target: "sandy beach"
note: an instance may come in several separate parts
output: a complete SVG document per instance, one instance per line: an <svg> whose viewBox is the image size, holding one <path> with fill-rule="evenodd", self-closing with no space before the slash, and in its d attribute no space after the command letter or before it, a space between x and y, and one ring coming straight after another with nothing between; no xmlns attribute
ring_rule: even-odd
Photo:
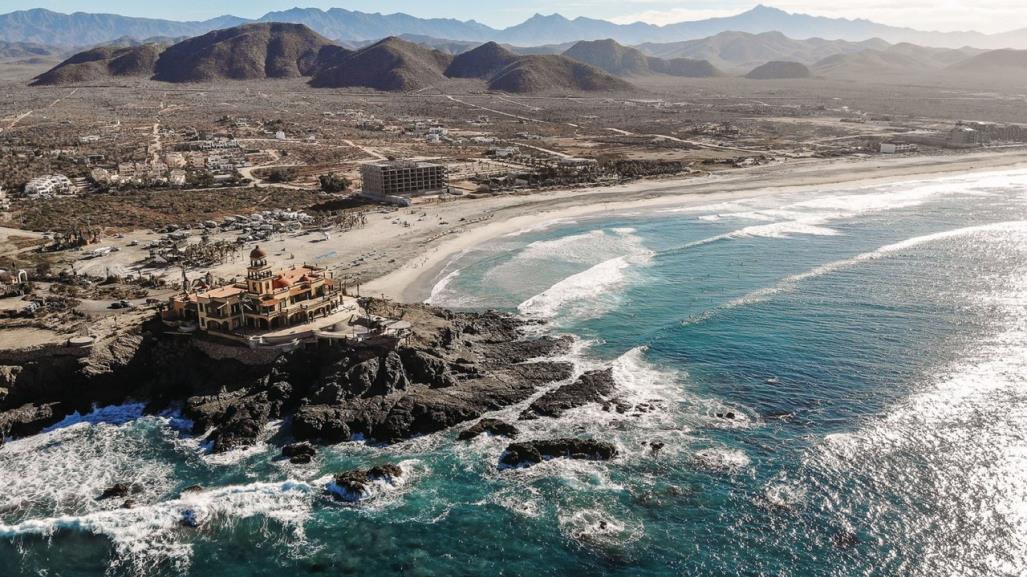
<svg viewBox="0 0 1027 577"><path fill-rule="evenodd" d="M854 159L793 161L694 178L653 181L639 181L620 186L548 192L524 196L508 196L450 203L445 206L446 219L476 221L452 228L445 234L427 238L410 238L400 251L408 257L403 262L386 246L396 238L378 235L386 231L362 229L379 239L377 250L384 250L395 263L361 288L364 294L382 295L405 302L419 302L428 298L446 264L465 250L492 239L557 220L599 216L626 211L691 206L777 192L822 191L834 188L868 186L929 177L1027 167L1027 150L942 156L880 157ZM377 221L368 228L379 229Z"/></svg>
<svg viewBox="0 0 1027 577"><path fill-rule="evenodd" d="M683 207L774 193L808 190L812 192L971 172L1027 167L1027 150L1015 149L1001 152L991 151L956 155L789 160L765 165L685 178L635 181L624 185L438 201L426 200L407 208L383 207L368 213L365 226L346 231L334 231L328 239L319 234L286 234L261 244L276 269L310 262L329 269L355 293L387 297L404 302L419 302L428 298L446 264L461 252L500 236L545 225L555 220L594 217L627 211ZM108 273L155 275L177 283L183 272L177 267L154 269L141 266L147 257L146 244L161 237L157 232L142 230L104 239L102 246L117 247L117 251L101 257L75 262L77 272L101 276ZM248 245L235 258L215 267L186 270L190 279L210 274L226 282L239 278L246 267L245 256L254 245ZM235 232L215 235L233 241ZM199 231L194 231L193 243L199 241ZM8 236L0 232L0 243Z"/></svg>

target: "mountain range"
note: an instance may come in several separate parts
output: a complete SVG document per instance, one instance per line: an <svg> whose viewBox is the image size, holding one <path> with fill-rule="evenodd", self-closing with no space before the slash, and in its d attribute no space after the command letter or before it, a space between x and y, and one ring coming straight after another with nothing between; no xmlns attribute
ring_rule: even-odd
<svg viewBox="0 0 1027 577"><path fill-rule="evenodd" d="M514 93L628 91L636 89L630 83L584 62L561 55L518 55L491 41L456 56L392 36L355 51L333 43L302 24L280 23L254 23L210 32L172 44L151 43L129 46L100 46L76 54L36 78L32 84L39 86L111 81L117 78L132 77L173 83L310 77L309 84L317 88L359 87L387 91L413 91L443 84L451 79L473 79L485 82L487 89Z"/></svg>
<svg viewBox="0 0 1027 577"><path fill-rule="evenodd" d="M536 15L522 23L503 29L496 29L472 20L418 18L405 14L374 14L335 8L328 9L300 8L268 13L256 21L304 24L326 38L346 42L368 42L391 36L414 35L458 41L484 42L490 41L521 46L533 46L591 40L612 39L624 44L669 43L699 39L730 31L757 34L776 31L791 38L819 38L860 42L876 38L889 43L912 43L924 46L955 48L970 46L984 49L1027 48L1027 28L991 35L974 32L931 32L885 25L862 19L855 20L795 14L762 5L733 16L677 23L661 26L644 23L620 24L584 17L569 19L558 14ZM126 37L142 40L154 37L180 37L201 35L214 30L232 27L255 21L230 15L204 21L176 21L79 12L63 14L42 9L33 9L0 15L0 41L37 43L51 46L88 47Z"/></svg>

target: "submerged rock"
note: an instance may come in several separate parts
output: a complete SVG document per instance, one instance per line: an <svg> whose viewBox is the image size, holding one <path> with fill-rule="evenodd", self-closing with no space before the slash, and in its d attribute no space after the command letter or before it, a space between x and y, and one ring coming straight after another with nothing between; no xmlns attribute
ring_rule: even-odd
<svg viewBox="0 0 1027 577"><path fill-rule="evenodd" d="M851 531L843 530L833 536L833 542L836 548L843 551L851 550L859 544L859 538L857 534Z"/></svg>
<svg viewBox="0 0 1027 577"><path fill-rule="evenodd" d="M139 492L139 487L125 483L121 483L119 482L107 488L95 499L99 501L115 498L126 497L132 494Z"/></svg>
<svg viewBox="0 0 1027 577"><path fill-rule="evenodd" d="M616 384L613 377L612 369L605 369L588 372L582 375L574 382L560 387L547 393L533 402L530 406L521 413L520 419L525 420L541 417L559 417L568 410L592 403L602 403L615 392Z"/></svg>
<svg viewBox="0 0 1027 577"><path fill-rule="evenodd" d="M500 459L500 467L510 467L529 466L540 463L544 460L559 458L600 461L610 460L617 455L617 449L613 444L604 441L567 438L563 439L539 440L509 444Z"/></svg>
<svg viewBox="0 0 1027 577"><path fill-rule="evenodd" d="M403 475L402 467L392 464L377 465L367 470L354 470L338 474L328 485L327 490L338 499L349 502L358 502L376 495L375 485L381 485L396 486L400 481Z"/></svg>
<svg viewBox="0 0 1027 577"><path fill-rule="evenodd" d="M514 438L519 434L519 430L513 425L496 419L481 419L479 422L461 432L458 436L458 440L470 440L486 433L495 436L501 436L509 438Z"/></svg>
<svg viewBox="0 0 1027 577"><path fill-rule="evenodd" d="M292 464L307 464L311 462L316 453L316 449L309 443L305 442L301 442L284 446L281 452L283 456L289 459Z"/></svg>
<svg viewBox="0 0 1027 577"><path fill-rule="evenodd" d="M181 512L180 520L180 524L185 527L193 528L197 528L201 526L206 522L208 515L206 511L196 508L198 509L186 509Z"/></svg>

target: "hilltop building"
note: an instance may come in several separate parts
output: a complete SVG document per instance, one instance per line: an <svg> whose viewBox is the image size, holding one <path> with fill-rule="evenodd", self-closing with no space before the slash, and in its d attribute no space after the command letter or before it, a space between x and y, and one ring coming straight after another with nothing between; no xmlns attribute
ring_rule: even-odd
<svg viewBox="0 0 1027 577"><path fill-rule="evenodd" d="M204 291L183 294L172 298L164 315L165 320L198 320L199 330L229 333L249 331L275 330L306 323L335 311L342 303L342 293L329 273L324 269L308 265L297 266L274 273L268 263L266 254L259 246L250 253L250 262L244 282Z"/></svg>
<svg viewBox="0 0 1027 577"><path fill-rule="evenodd" d="M75 191L74 185L68 177L60 174L56 174L33 178L25 185L24 190L25 195L29 197L47 197L57 195L62 195L73 194Z"/></svg>
<svg viewBox="0 0 1027 577"><path fill-rule="evenodd" d="M386 199L390 197L412 196L443 192L448 189L448 171L444 165L424 162L404 161L384 161L362 165L361 172L363 183L363 194L371 198Z"/></svg>

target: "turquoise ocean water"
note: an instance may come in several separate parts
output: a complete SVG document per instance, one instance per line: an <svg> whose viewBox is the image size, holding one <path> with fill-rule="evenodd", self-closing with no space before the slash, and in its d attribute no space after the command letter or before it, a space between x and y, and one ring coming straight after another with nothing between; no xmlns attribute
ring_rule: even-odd
<svg viewBox="0 0 1027 577"><path fill-rule="evenodd" d="M506 441L487 438L458 444L454 430L387 448L355 442L330 448L310 467L276 461L274 444L211 458L175 416L141 417L141 404L108 408L64 422L41 436L9 443L0 453L0 575L286 575L933 576L1010 576L1027 574L1027 172L996 172L859 188L772 194L690 208L550 223L476 247L447 265L430 301L459 309L496 308L549 321L539 330L578 337L570 358L580 371L612 365L622 396L635 406L624 415L589 407L522 425L524 438L592 437L616 442L622 455L610 463L552 461L526 470L501 471L495 466ZM401 463L409 473L405 483L357 506L339 504L323 493L332 472L381 462ZM92 500L102 488L127 479L145 487L134 510ZM178 523L185 509L198 511L206 522L196 530ZM519 406L497 416L515 420ZM197 483L205 490L181 494Z"/></svg>

